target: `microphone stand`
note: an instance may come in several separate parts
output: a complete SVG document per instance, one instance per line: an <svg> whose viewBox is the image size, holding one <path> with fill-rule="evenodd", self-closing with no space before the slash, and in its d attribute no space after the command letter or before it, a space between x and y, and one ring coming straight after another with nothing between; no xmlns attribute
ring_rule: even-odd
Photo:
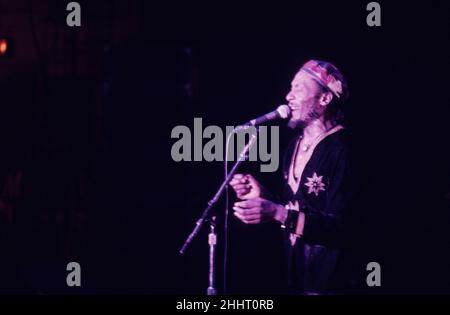
<svg viewBox="0 0 450 315"><path fill-rule="evenodd" d="M259 128L256 128L257 132L252 135L247 145L242 150L238 159L235 163L225 179L212 199L208 203L208 205L199 219L197 220L196 225L191 233L187 238L178 254L183 255L190 244L199 232L205 221L209 221L210 225L210 232L208 236L209 252L209 285L207 289L207 295L217 295L217 290L215 286L216 273L215 254L215 248L217 243L216 220L215 216L210 216L211 210L215 205L231 180L241 162L245 160L246 155L254 144L256 140ZM251 127L251 126L241 126L236 128L233 132Z"/></svg>

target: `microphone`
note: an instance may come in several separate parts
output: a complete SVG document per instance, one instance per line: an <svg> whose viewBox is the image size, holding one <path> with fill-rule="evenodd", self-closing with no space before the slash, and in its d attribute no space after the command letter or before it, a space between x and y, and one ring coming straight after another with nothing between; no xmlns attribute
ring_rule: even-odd
<svg viewBox="0 0 450 315"><path fill-rule="evenodd" d="M285 119L289 118L291 114L291 110L289 106L287 105L280 105L277 109L271 112L264 115L251 120L243 125L236 127L240 129L242 128L264 124L270 121L278 119Z"/></svg>

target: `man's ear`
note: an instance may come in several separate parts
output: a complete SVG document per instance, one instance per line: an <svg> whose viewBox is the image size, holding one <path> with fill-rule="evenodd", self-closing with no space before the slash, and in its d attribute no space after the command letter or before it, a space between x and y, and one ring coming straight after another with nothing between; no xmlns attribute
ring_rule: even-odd
<svg viewBox="0 0 450 315"><path fill-rule="evenodd" d="M320 97L319 98L319 104L323 106L329 105L328 104L331 102L333 98L333 95L330 91L322 93Z"/></svg>

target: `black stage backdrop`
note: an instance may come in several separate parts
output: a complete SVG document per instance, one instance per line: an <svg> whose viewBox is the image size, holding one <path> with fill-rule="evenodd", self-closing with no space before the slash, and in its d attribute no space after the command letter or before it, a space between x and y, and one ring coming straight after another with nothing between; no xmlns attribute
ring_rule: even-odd
<svg viewBox="0 0 450 315"><path fill-rule="evenodd" d="M0 211L1 293L56 294L204 294L207 286L208 258L206 225L183 258L177 252L223 179L223 162L174 162L171 157L171 130L178 125L193 126L194 117L202 117L204 125L232 126L270 111L283 102L292 78L302 63L312 58L327 60L337 65L348 78L351 93L346 120L359 162L360 191L357 202L361 216L358 241L360 294L450 293L448 265L450 176L448 150L449 138L449 97L448 50L450 12L442 2L394 4L380 1L382 27L367 27L367 1L345 3L315 1L234 3L173 3L159 6L149 1L80 1L83 25L78 29L65 26L65 1L0 1L0 35L11 39L14 49L10 56L0 57L1 198ZM284 294L285 274L279 229L277 225L245 226L229 216L228 294ZM75 289L66 287L66 263L77 260L82 266L82 287ZM382 267L382 287L370 288L365 285L366 265L373 260ZM255 175L275 192L282 181L279 173ZM218 283L221 294L223 230L219 227ZM281 124L282 149L291 133ZM217 208L220 227L224 224L222 199ZM245 162L241 170L256 171L259 165Z"/></svg>

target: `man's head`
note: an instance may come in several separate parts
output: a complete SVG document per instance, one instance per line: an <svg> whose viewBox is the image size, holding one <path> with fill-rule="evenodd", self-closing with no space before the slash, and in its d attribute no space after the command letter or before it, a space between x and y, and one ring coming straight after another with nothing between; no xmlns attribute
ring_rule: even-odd
<svg viewBox="0 0 450 315"><path fill-rule="evenodd" d="M295 76L291 84L291 89L286 98L292 111L292 116L288 125L294 128L301 125L305 126L315 119L338 120L342 110L341 106L348 96L348 92L346 80L337 68L330 63L316 60L310 60L302 66Z"/></svg>

